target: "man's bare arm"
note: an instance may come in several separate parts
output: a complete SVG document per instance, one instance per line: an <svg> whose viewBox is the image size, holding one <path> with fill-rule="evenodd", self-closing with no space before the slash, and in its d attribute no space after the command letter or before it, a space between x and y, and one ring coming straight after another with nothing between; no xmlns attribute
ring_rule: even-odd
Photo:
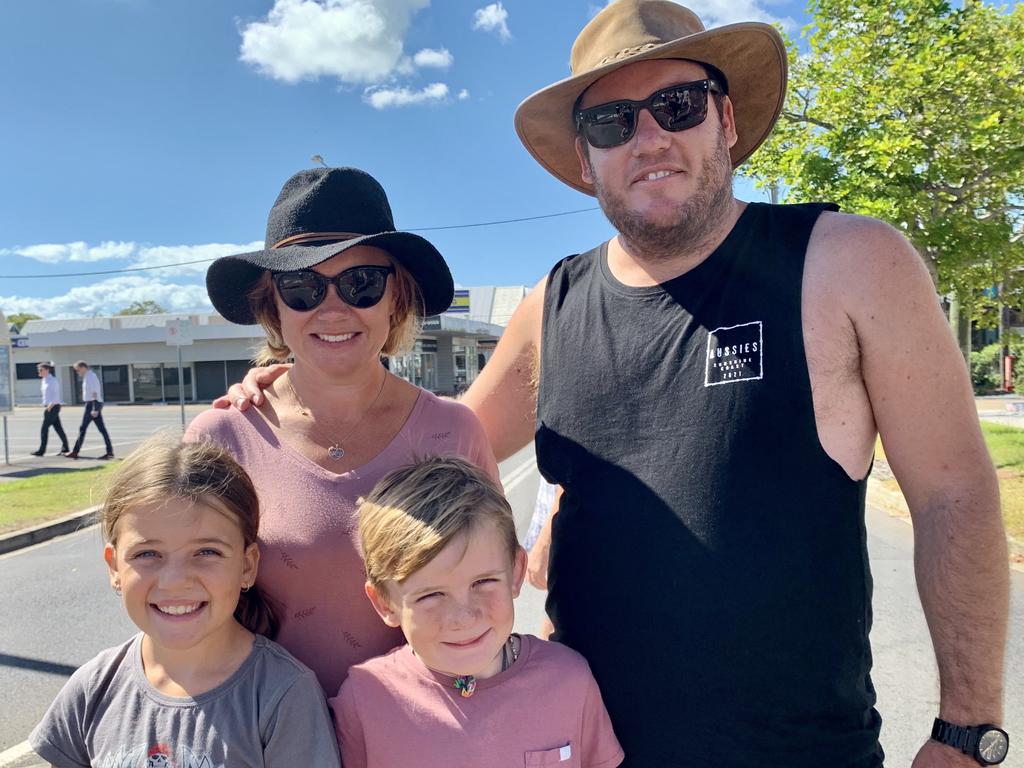
<svg viewBox="0 0 1024 768"><path fill-rule="evenodd" d="M530 291L517 308L488 363L460 400L473 410L482 424L498 461L503 461L533 440L536 415L537 382L545 279Z"/></svg>
<svg viewBox="0 0 1024 768"><path fill-rule="evenodd" d="M862 376L888 460L909 504L914 528L916 577L938 664L941 690L940 717L957 724L1001 723L1003 713L1003 662L1006 639L1009 587L1007 551L995 471L983 439L965 365L940 308L933 285L919 256L899 233L878 221L856 217L830 216L819 244L838 253L836 279L844 285L842 307L852 322L858 344ZM959 765L963 756L933 742L924 747L918 759L942 759L942 764Z"/></svg>

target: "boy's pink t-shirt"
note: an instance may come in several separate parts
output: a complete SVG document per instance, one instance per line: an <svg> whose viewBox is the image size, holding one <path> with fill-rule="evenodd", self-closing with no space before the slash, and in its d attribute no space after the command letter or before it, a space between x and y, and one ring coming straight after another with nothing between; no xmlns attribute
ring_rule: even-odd
<svg viewBox="0 0 1024 768"><path fill-rule="evenodd" d="M478 681L473 696L464 699L454 687L452 678L429 670L407 645L354 667L331 704L344 768L388 768L413 765L417 768L540 766L567 768L614 768L624 757L595 681L583 656L562 645L524 634L519 658L510 668L491 678Z"/></svg>
<svg viewBox="0 0 1024 768"><path fill-rule="evenodd" d="M373 609L364 592L365 573L358 543L356 504L387 472L433 455L456 455L473 462L500 483L497 466L481 425L469 408L422 390L404 426L382 452L364 466L339 475L322 468L279 439L255 409L243 413L233 409L204 411L193 420L183 439L189 441L208 437L228 449L253 480L261 507L260 536L261 558L257 583L280 608L281 628L275 640L314 671L327 696L337 691L351 666L390 650L404 641L400 631L386 626Z"/></svg>

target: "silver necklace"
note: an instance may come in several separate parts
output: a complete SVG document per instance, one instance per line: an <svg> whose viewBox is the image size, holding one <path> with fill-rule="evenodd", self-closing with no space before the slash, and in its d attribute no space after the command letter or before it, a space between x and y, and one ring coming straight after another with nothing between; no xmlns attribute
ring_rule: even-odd
<svg viewBox="0 0 1024 768"><path fill-rule="evenodd" d="M376 404L381 396L389 375L385 369L381 384L374 399L344 437L339 440L327 438L326 442L328 443L327 454L329 458L335 461L340 461L347 454L341 445L350 438L369 412ZM303 416L311 419L310 428L322 441L326 436L317 429L315 418L309 408L305 406L292 383L290 371L287 377L287 383L298 405L296 412Z"/></svg>

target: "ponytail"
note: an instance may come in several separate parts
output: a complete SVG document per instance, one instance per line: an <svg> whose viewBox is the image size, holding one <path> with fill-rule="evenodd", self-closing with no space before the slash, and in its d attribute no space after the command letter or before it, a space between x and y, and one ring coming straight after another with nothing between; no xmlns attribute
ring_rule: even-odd
<svg viewBox="0 0 1024 768"><path fill-rule="evenodd" d="M255 584L241 593L233 617L244 627L253 633L263 635L271 639L275 638L280 627L279 611L273 600Z"/></svg>

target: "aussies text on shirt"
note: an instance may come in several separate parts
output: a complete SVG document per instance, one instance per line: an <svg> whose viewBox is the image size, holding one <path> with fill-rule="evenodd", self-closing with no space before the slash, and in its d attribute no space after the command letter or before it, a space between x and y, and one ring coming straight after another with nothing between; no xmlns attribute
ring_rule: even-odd
<svg viewBox="0 0 1024 768"><path fill-rule="evenodd" d="M761 320L714 329L708 333L705 381L706 387L752 380L759 380L763 378L763 329Z"/></svg>

